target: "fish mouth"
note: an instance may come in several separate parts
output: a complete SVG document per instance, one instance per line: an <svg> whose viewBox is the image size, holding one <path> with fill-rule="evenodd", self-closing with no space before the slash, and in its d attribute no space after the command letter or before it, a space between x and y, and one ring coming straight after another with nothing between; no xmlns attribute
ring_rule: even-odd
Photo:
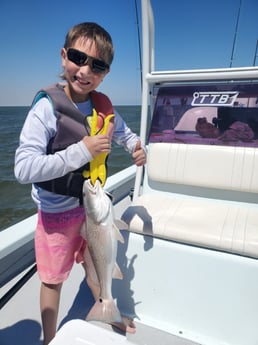
<svg viewBox="0 0 258 345"><path fill-rule="evenodd" d="M110 200L112 204L114 200L114 196L110 193L102 189L101 184L99 180L96 180L95 184L93 186L90 179L89 179L85 181L83 187L83 193L84 197L86 192L87 192L91 195L94 196L98 194L103 195L105 194Z"/></svg>
<svg viewBox="0 0 258 345"><path fill-rule="evenodd" d="M99 224L107 219L112 210L112 204L107 196L100 183L97 179L93 186L89 178L84 182L83 189L83 201L87 217L90 217L95 224Z"/></svg>
<svg viewBox="0 0 258 345"><path fill-rule="evenodd" d="M97 179L95 183L93 186L90 179L89 179L84 182L84 186L83 189L85 193L86 189L90 194L95 195L100 191L100 181L98 180Z"/></svg>
<svg viewBox="0 0 258 345"><path fill-rule="evenodd" d="M92 190L89 190L89 193L92 195L96 195L97 194L96 191Z"/></svg>

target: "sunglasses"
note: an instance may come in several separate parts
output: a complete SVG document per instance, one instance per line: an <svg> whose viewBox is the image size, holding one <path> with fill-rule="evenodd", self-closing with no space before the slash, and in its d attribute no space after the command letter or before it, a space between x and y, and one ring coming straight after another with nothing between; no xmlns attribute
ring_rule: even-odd
<svg viewBox="0 0 258 345"><path fill-rule="evenodd" d="M108 68L109 70L109 65L107 64L103 61L92 57L87 55L85 53L73 48L68 48L67 53L68 60L74 63L79 66L89 65L92 71L93 72L99 74L104 73Z"/></svg>

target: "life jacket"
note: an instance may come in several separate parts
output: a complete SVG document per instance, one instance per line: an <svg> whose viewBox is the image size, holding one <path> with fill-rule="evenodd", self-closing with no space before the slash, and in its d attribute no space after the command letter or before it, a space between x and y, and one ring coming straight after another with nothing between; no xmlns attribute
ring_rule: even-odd
<svg viewBox="0 0 258 345"><path fill-rule="evenodd" d="M93 112L88 116L80 112L74 105L67 96L62 85L56 84L38 92L33 101L33 105L39 100L44 97L48 98L52 105L57 119L57 130L55 136L50 139L47 148L47 154L53 154L66 148L72 144L80 141L85 135L92 136L98 134L107 134L111 135L113 130L114 112L112 104L108 97L100 92L92 91L90 95L93 106ZM38 186L44 189L58 194L78 197L82 204L82 189L84 180L90 178L93 185L98 178L102 186L105 184L107 173L107 165L106 165L108 153L101 153L88 163L76 170L56 179L35 183Z"/></svg>

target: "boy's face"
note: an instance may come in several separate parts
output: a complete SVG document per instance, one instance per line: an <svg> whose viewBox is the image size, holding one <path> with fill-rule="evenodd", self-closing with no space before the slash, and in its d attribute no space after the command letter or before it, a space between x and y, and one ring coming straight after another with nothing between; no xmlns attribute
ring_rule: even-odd
<svg viewBox="0 0 258 345"><path fill-rule="evenodd" d="M92 67L92 59L87 59L90 61L84 65L80 66L73 62L69 60L67 55L67 51L64 47L61 52L62 62L63 69L65 78L68 84L68 92L73 101L77 103L85 101L89 99L89 93L97 88L105 76L109 72L109 68L98 74ZM91 57L96 59L101 60L98 55L95 44L92 40L80 40L79 38L71 48L75 49L86 54Z"/></svg>

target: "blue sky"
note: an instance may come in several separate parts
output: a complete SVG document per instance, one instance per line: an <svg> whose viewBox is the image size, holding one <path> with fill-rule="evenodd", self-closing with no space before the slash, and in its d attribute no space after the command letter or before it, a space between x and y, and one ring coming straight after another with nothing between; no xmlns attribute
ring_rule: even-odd
<svg viewBox="0 0 258 345"><path fill-rule="evenodd" d="M83 21L94 21L99 23L111 34L115 48L115 57L110 73L104 80L99 89L109 95L115 105L140 103L140 70L135 5L135 0L77 0L69 1L47 0L0 0L0 34L1 48L0 63L1 81L0 106L9 105L30 105L36 91L40 88L46 86L59 80L58 76L61 72L60 53L66 33L73 25ZM156 70L225 67L229 66L240 0L218 0L214 1L200 0L152 0L154 10L157 14L156 23ZM252 65L258 36L258 0L242 0L233 64L233 67ZM139 13L141 1L137 0Z"/></svg>

